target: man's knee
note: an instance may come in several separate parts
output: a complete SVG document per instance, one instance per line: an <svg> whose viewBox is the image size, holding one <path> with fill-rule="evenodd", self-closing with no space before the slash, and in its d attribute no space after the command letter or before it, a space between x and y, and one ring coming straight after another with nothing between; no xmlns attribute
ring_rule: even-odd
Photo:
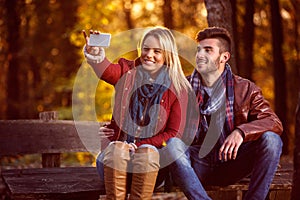
<svg viewBox="0 0 300 200"><path fill-rule="evenodd" d="M263 149L267 152L269 153L273 153L275 155L281 154L282 148L282 144L283 144L281 139L279 135L273 132L269 131L267 132L265 132L261 137L261 144L263 145Z"/></svg>
<svg viewBox="0 0 300 200"><path fill-rule="evenodd" d="M181 158L185 153L188 147L189 146L186 146L184 142L179 138L173 137L175 138L171 138L166 142L166 146L164 148L160 149L160 152L163 158L161 161L162 162L161 165L166 166Z"/></svg>
<svg viewBox="0 0 300 200"><path fill-rule="evenodd" d="M180 138L174 137L172 138L170 138L167 142L167 146L170 146L168 145L172 146L176 146L180 145L180 146L184 144L182 140Z"/></svg>
<svg viewBox="0 0 300 200"><path fill-rule="evenodd" d="M188 146L186 146L184 142L179 138L173 137L175 138L170 138L167 142L166 149L169 154L177 154L175 155L181 154L185 152L187 150Z"/></svg>

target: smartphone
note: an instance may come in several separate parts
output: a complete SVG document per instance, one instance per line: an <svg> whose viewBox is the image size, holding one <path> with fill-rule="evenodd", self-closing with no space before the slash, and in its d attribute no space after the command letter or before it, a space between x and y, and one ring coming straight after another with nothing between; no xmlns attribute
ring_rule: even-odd
<svg viewBox="0 0 300 200"><path fill-rule="evenodd" d="M111 35L112 34L105 33L101 33L99 34L90 34L90 36L88 44L90 46L104 47L108 47L110 45Z"/></svg>

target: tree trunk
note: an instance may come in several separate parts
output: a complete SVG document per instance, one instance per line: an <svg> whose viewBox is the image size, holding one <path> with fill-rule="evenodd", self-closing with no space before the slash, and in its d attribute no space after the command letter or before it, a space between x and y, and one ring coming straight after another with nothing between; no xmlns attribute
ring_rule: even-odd
<svg viewBox="0 0 300 200"><path fill-rule="evenodd" d="M205 5L208 13L207 18L208 24L210 27L215 26L226 28L230 33L233 36L232 15L232 11L231 4L230 0L205 0ZM235 74L237 71L236 67L235 54L235 47L234 40L232 37L232 43L231 47L232 51L232 56L230 60L230 64L233 71Z"/></svg>
<svg viewBox="0 0 300 200"><path fill-rule="evenodd" d="M127 27L129 30L134 28L132 21L131 14L131 10L133 2L133 0L123 0L123 10L125 14L125 16Z"/></svg>
<svg viewBox="0 0 300 200"><path fill-rule="evenodd" d="M239 74L240 70L240 65L241 61L240 54L238 49L240 48L238 46L239 44L238 24L238 21L237 4L237 0L231 0L232 14L232 28L233 32L232 33L233 41L235 45L234 46L233 52L236 52L233 55L235 60L236 70L235 74L236 73Z"/></svg>
<svg viewBox="0 0 300 200"><path fill-rule="evenodd" d="M300 12L300 0L293 0L291 1L294 9L294 21L295 37L295 47L297 55L297 61L299 61L300 61L300 15L297 13ZM300 62L296 62L298 63Z"/></svg>
<svg viewBox="0 0 300 200"><path fill-rule="evenodd" d="M296 200L299 199L300 193L300 90L299 88L298 99L298 103L296 111L295 135L294 152L294 168L293 181L293 185L291 197L292 200ZM299 64L300 58L300 42L299 38L300 34L300 15L298 14L300 10L300 0L294 0L290 1L292 2L294 10L294 16L295 38L295 47L297 54L296 66L295 67L299 70L297 71L298 87L300 83L300 68Z"/></svg>
<svg viewBox="0 0 300 200"><path fill-rule="evenodd" d="M19 92L20 92L19 87L19 68L20 66L18 60L18 51L21 46L19 40L19 33L20 21L19 14L17 10L20 1L16 0L5 0L5 4L7 11L7 19L8 30L9 34L7 40L9 45L8 49L9 55L8 67L7 86L7 119L19 119Z"/></svg>
<svg viewBox="0 0 300 200"><path fill-rule="evenodd" d="M254 9L255 0L247 0L246 3L246 12L244 18L243 39L243 44L244 42L243 49L243 57L241 65L239 68L240 75L247 79L252 80L252 73L254 65L253 56L254 35L254 25L253 21Z"/></svg>
<svg viewBox="0 0 300 200"><path fill-rule="evenodd" d="M0 50L0 54L2 55L0 58L0 92L1 90L0 94L0 119L6 119L7 99L7 93L6 95L7 87L7 78L8 66L7 68L8 62L8 45L3 42ZM6 20L3 20L2 24L0 27L0 31L1 39L6 42L9 34L8 31L8 24ZM0 19L5 19L6 17L7 11L5 3L7 2L3 1L0 1Z"/></svg>
<svg viewBox="0 0 300 200"><path fill-rule="evenodd" d="M174 28L173 19L172 4L172 0L164 0L163 12L164 22L164 26L170 29L173 29Z"/></svg>
<svg viewBox="0 0 300 200"><path fill-rule="evenodd" d="M283 145L283 154L288 154L288 141L287 134L288 136L287 118L286 113L287 107L286 96L287 98L286 83L286 74L285 63L283 57L282 48L283 40L282 25L278 0L270 0L271 9L271 13L272 19L271 18L272 32L272 38L273 56L273 60L274 70L273 68L275 87L275 111L282 122L284 130L282 135Z"/></svg>
<svg viewBox="0 0 300 200"><path fill-rule="evenodd" d="M290 199L295 200L299 199L300 195L300 93L299 91L298 104L296 112L296 116L295 135L295 139L294 158L294 169L293 180L292 197L292 198Z"/></svg>

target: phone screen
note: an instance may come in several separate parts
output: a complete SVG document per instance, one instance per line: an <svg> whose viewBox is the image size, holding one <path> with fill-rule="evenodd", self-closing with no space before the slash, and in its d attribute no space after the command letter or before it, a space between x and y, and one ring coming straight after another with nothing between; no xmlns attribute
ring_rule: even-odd
<svg viewBox="0 0 300 200"><path fill-rule="evenodd" d="M90 36L88 44L90 46L91 46L108 47L110 44L111 34L103 33L99 33L101 34L90 34Z"/></svg>

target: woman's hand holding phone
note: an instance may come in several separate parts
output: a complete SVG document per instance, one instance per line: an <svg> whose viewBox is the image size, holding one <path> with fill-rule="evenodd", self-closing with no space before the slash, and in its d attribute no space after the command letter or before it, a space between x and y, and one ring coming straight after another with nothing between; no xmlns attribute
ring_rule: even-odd
<svg viewBox="0 0 300 200"><path fill-rule="evenodd" d="M82 32L85 39L85 46L84 53L86 58L90 61L95 63L99 63L103 61L105 57L105 52L103 47L101 46L108 45L109 45L110 41L110 34L102 34L98 31L89 30L90 34L90 36L89 37L84 29ZM100 35L109 35L109 37L105 36L103 40L103 37ZM96 46L91 46L93 45L98 45Z"/></svg>

